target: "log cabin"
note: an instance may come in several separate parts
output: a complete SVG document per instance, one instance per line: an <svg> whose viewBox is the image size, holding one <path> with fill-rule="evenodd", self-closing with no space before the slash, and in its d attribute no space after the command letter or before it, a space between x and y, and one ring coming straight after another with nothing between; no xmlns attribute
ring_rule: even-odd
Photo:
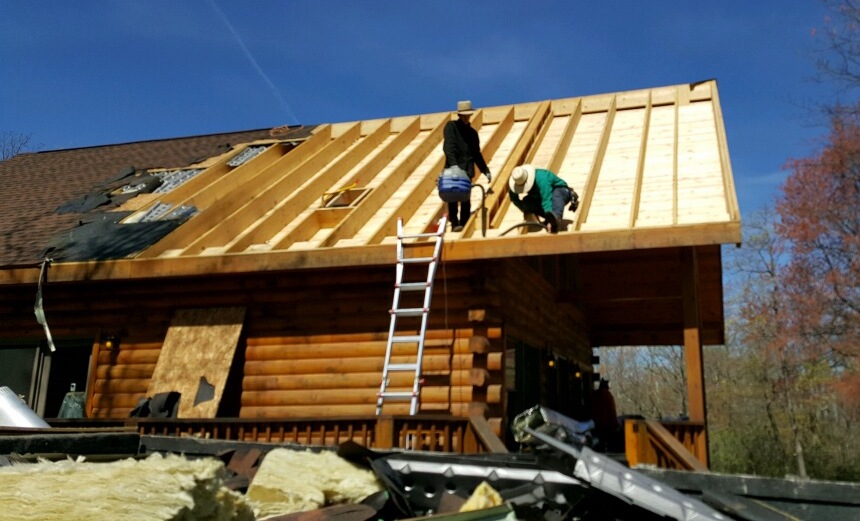
<svg viewBox="0 0 860 521"><path fill-rule="evenodd" d="M451 112L267 129L20 154L0 163L0 324L0 382L21 394L36 413L53 419L72 382L85 394L88 419L123 420L143 398L167 391L181 392L178 419L266 421L374 417L389 332L399 221L407 234L436 233L446 210L435 189L443 165L442 128L456 114ZM471 218L461 233L445 229L425 335L419 416L481 417L508 444L507 425L514 416L537 403L571 416L586 404L598 366L594 348L627 345L684 346L690 421L699 430L692 451L707 464L702 346L724 343L721 247L741 241L740 219L716 81L710 81L479 108L472 119L494 179L475 178ZM561 233L523 224L523 214L509 202L506 184L513 168L526 162L556 172L581 196L577 211L566 210ZM415 362L415 347L397 345L391 362ZM432 240L404 240L417 256L432 254ZM384 404L385 415L407 415L410 403L391 400ZM390 389L409 390L412 374L391 374Z"/></svg>

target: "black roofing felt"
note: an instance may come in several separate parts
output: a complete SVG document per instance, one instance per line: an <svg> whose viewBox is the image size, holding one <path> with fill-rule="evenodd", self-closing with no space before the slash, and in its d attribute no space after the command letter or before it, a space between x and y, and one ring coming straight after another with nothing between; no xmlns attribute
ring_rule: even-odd
<svg viewBox="0 0 860 521"><path fill-rule="evenodd" d="M106 212L96 215L90 222L80 222L79 226L55 235L42 255L55 261L75 261L120 259L139 252L162 238L187 220L188 216L182 218L163 221L143 222L127 224L119 223L132 212Z"/></svg>
<svg viewBox="0 0 860 521"><path fill-rule="evenodd" d="M122 245L107 244L108 238L83 240L79 222L93 222L97 219L112 219L117 216L99 217L102 212L115 208L134 195L148 191L150 187L132 192L115 190L125 185L138 185L151 168L185 168L199 160L219 155L237 144L266 139L294 140L301 141L313 133L314 126L286 127L274 128L61 150L19 154L0 163L0 267L30 266L41 261L48 248L53 246L54 256L59 260L61 254L70 256L67 260L98 260L114 258L122 253L144 248L180 224L182 220L160 224L124 225L120 230L131 235L121 239ZM62 238L79 237L74 244ZM85 257L87 252L98 253L97 257Z"/></svg>

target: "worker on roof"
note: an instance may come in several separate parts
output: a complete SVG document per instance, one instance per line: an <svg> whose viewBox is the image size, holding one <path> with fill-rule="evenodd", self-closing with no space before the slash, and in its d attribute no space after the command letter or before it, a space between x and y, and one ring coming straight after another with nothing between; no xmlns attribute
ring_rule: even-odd
<svg viewBox="0 0 860 521"><path fill-rule="evenodd" d="M443 151L445 155L445 172L455 171L459 176L465 175L470 188L475 169L475 165L491 182L492 176L480 149L480 140L477 132L470 124L470 119L474 112L471 101L458 101L457 108L458 118L447 123L443 131L444 140L443 145ZM460 232L470 217L471 208L468 192L464 197L448 202L448 215L453 231Z"/></svg>
<svg viewBox="0 0 860 521"><path fill-rule="evenodd" d="M578 195L568 186L566 182L547 169L536 168L528 163L514 168L509 179L509 195L512 202L515 206L524 212L527 220L532 215L544 218L551 234L557 233L562 224L564 207L567 203L571 203L571 211L575 211L578 206Z"/></svg>

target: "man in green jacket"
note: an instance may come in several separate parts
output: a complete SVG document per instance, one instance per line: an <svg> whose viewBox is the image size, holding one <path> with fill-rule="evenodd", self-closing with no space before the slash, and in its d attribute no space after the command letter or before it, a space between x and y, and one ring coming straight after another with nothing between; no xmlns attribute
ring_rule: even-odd
<svg viewBox="0 0 860 521"><path fill-rule="evenodd" d="M509 196L514 205L526 214L532 214L544 218L551 234L557 233L561 225L565 205L573 201L571 208L574 212L578 203L578 198L573 190L568 187L567 183L549 170L536 168L528 163L514 168L509 179Z"/></svg>

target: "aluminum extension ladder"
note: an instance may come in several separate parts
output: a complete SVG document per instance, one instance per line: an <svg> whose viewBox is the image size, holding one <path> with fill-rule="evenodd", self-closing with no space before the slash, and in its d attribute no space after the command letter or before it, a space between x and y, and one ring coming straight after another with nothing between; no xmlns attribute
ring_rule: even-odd
<svg viewBox="0 0 860 521"><path fill-rule="evenodd" d="M392 307L390 311L390 324L383 369L382 380L378 394L376 414L381 415L385 399L411 400L410 415L414 415L418 412L422 380L422 365L425 337L436 270L440 257L447 221L445 216L439 219L437 232L408 235L404 235L402 218L397 221L397 264ZM404 252L405 247L427 244L423 242L404 243L404 239L430 239L436 242L432 257L405 257ZM391 372L414 372L412 391L388 391ZM394 344L408 344L417 345L415 363L391 363ZM414 282L403 282L405 264L427 264L427 275L425 280ZM405 317L420 317L420 328L417 334L398 334L398 319ZM424 291L423 307L400 308L401 293Z"/></svg>

